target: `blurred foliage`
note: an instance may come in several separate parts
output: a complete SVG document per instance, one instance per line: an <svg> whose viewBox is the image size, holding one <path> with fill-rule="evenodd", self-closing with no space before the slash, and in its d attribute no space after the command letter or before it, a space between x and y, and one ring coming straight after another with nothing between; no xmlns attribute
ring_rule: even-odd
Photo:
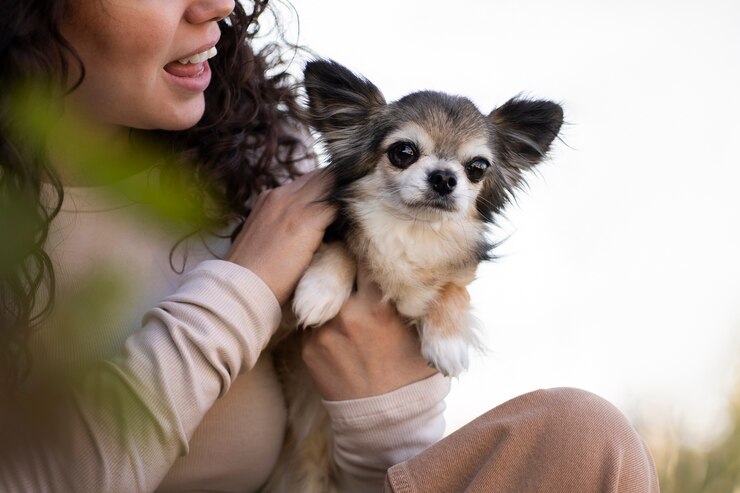
<svg viewBox="0 0 740 493"><path fill-rule="evenodd" d="M175 162L173 153L150 139L126 137L113 139L69 107L62 108L61 101L39 88L24 87L11 92L10 107L4 108L2 129L8 142L7 152L32 156L45 153L23 152L29 149L53 149L53 164L62 176L84 177L86 183L105 185L99 191L134 198L139 206L130 210L145 220L153 220L157 226L184 225L176 231L191 232L209 224L204 212L204 199L211 191L190 172L194 168L183 162ZM76 282L73 291L64 292L63 302L56 302L51 318L45 321L52 325L55 336L44 343L60 358L66 358L65 372L45 371L26 382L23 393L11 402L0 402L0 454L13 451L13 444L25 441L29 433L52 436L57 428L63 428L56 415L55 402L64 395L70 384L78 383L90 368L77 351L100 343L100 328L120 311L122 302L134 288L126 277L104 265L97 265ZM42 227L47 200L39 201L25 173L12 172L9 163L0 163L0 274L0 282L39 286L39 294L36 305L42 305L49 294L37 264L27 267L28 275L13 277L45 240ZM112 424L133 433L130 423L137 423L136 414L149 412L124 388L114 383L96 388L97 404L116 417ZM166 180L161 173L151 174L152 180L129 180L125 178L146 170L167 168ZM31 358L36 367L43 368L45 361L32 353ZM33 326L30 337L45 337ZM15 309L12 300L3 309ZM39 163L28 162L29 168Z"/></svg>
<svg viewBox="0 0 740 493"><path fill-rule="evenodd" d="M23 87L11 91L10 104L4 117L10 122L6 130L11 141L18 143L16 151L19 156L22 149L52 149L54 156L53 164L61 176L83 177L85 182L105 185L110 193L135 198L142 207L136 208L137 212L162 223L187 225L188 231L196 231L208 223L205 213L204 198L213 192L204 182L195 180L194 168L181 162L173 162L174 154L153 141L140 135L114 139L103 130L77 114L72 106L62 107L61 100L39 87ZM0 166L0 232L7 233L0 245L0 275L16 267L39 242L39 227L42 221L36 198L28 193L29 183L19 184L19 179L5 170L6 162ZM161 174L153 175L157 181L151 184L146 180L129 180L123 179L146 169L167 169L167 179L161 179Z"/></svg>
<svg viewBox="0 0 740 493"><path fill-rule="evenodd" d="M131 175L133 170L141 170L171 162L173 158L172 152L159 147L151 140L129 138L115 140L75 112L73 107L53 110L49 103L51 97L36 88L25 88L16 91L12 100L16 103L11 109L16 132L33 145L54 150L55 166L63 166L67 174L86 177L91 183L104 183L113 191L140 197L154 218L165 221L187 221L193 224L202 224L205 220L202 207L194 207L193 193L203 193L205 183L199 183L199 188L194 188L186 173L192 168L176 162L174 169L179 171L181 179L158 183L156 187L121 179ZM58 124L63 113L63 124Z"/></svg>
<svg viewBox="0 0 740 493"><path fill-rule="evenodd" d="M662 493L740 493L740 389L730 401L731 425L728 431L712 445L700 449L682 445L674 433L664 430L661 438L652 433L653 439L649 440L659 474Z"/></svg>

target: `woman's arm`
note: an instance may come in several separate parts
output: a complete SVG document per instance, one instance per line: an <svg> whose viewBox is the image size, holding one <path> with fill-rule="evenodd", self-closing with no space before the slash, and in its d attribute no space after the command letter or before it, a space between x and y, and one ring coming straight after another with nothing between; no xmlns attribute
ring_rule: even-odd
<svg viewBox="0 0 740 493"><path fill-rule="evenodd" d="M278 324L281 316L279 305L266 285L248 270L229 262L214 260L204 262L186 275L180 288L145 314L142 328L127 339L121 353L115 358L102 362L71 392L41 402L50 407L41 416L46 419L38 423L23 415L13 423L3 423L3 428L11 426L24 435L10 450L4 449L0 458L0 490L6 492L153 491L179 455L187 454L189 438L215 400L225 393L238 375L252 367Z"/></svg>
<svg viewBox="0 0 740 493"><path fill-rule="evenodd" d="M228 256L231 262L215 260L203 262L184 277L181 287L145 314L142 328L127 339L120 354L96 366L76 388L62 397L40 400L46 408L40 418L0 411L0 434L5 433L0 444L0 492L33 491L154 491L177 457L186 453L190 437L215 400L224 394L239 374L253 367L281 319L280 301L286 299L319 243L326 225L333 219L333 208L317 201L323 197L330 183L319 173L311 173L295 182L263 195ZM12 430L19 439L9 446L5 439ZM292 229L283 224L287 219L298 225Z"/></svg>

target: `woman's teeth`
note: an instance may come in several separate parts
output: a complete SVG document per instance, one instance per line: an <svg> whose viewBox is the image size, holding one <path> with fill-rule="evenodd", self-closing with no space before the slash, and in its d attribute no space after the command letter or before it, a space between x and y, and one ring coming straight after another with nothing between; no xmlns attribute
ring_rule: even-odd
<svg viewBox="0 0 740 493"><path fill-rule="evenodd" d="M207 50L188 57L183 58L178 60L180 64L185 64L189 63L194 64L200 63L212 58L217 54L217 50L215 46Z"/></svg>

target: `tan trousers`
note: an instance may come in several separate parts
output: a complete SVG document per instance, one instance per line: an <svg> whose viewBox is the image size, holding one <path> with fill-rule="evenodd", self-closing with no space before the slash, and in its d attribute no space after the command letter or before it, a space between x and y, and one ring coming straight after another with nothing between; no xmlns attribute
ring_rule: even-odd
<svg viewBox="0 0 740 493"><path fill-rule="evenodd" d="M587 392L575 389L553 389L533 392L513 399L493 409L439 442L416 457L390 468L386 480L385 493L444 493L467 492L513 493L568 493L572 492L657 493L659 489L656 471L650 453L644 443L622 413L604 399Z"/></svg>

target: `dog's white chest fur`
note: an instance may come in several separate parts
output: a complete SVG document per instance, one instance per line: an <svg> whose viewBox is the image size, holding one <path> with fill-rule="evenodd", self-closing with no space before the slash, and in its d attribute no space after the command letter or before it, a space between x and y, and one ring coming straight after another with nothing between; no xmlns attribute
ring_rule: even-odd
<svg viewBox="0 0 740 493"><path fill-rule="evenodd" d="M347 242L358 258L367 263L374 278L387 298L393 300L402 314L414 318L422 316L428 305L443 285L451 281L465 285L472 281L477 263L475 252L483 233L482 229L468 221L447 219L436 222L423 221L399 215L379 201L355 203L351 207L351 214L362 219L362 225Z"/></svg>

